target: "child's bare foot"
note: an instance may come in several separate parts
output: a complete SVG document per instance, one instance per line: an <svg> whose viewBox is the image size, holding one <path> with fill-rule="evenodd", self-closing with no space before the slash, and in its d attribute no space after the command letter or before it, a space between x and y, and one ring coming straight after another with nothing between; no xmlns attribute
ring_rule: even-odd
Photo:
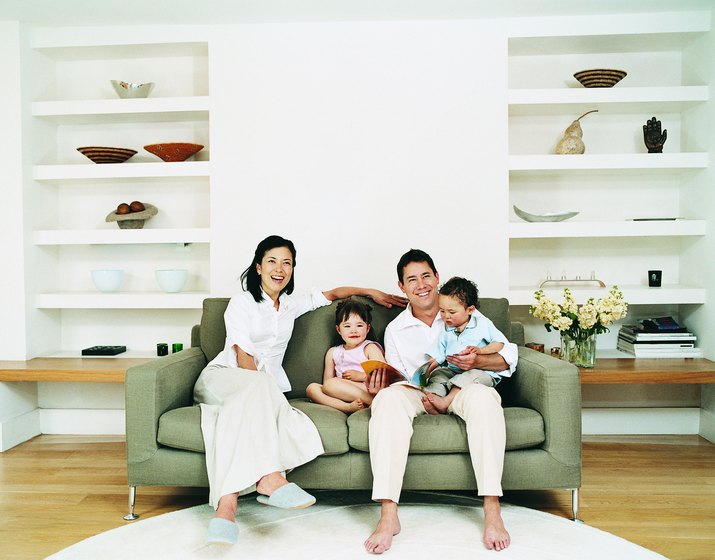
<svg viewBox="0 0 715 560"><path fill-rule="evenodd" d="M384 500L381 509L381 517L375 530L364 543L366 551L373 554L381 554L390 549L393 537L399 533L401 528L397 512L397 504L388 500Z"/></svg>
<svg viewBox="0 0 715 560"><path fill-rule="evenodd" d="M440 413L434 406L430 400L428 399L426 395L432 395L429 393L425 393L421 400L424 408L427 413L433 415L439 415Z"/></svg>
<svg viewBox="0 0 715 560"><path fill-rule="evenodd" d="M488 549L497 551L501 551L507 548L510 544L510 536L505 527L501 515L501 511L498 497L494 496L484 496L484 531L483 542Z"/></svg>
<svg viewBox="0 0 715 560"><path fill-rule="evenodd" d="M425 397L423 397L423 402L426 397L428 401L436 411L434 414L442 414L446 413L449 406L452 400L432 393L425 393ZM427 409L426 405L425 407L426 411ZM430 414L433 414L431 411Z"/></svg>
<svg viewBox="0 0 715 560"><path fill-rule="evenodd" d="M348 406L346 412L352 413L365 408L365 406L361 399L357 399L348 404Z"/></svg>

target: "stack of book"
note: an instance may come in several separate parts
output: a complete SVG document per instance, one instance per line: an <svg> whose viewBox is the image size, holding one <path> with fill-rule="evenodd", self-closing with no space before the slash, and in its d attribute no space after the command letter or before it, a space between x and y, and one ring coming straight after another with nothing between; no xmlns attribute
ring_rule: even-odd
<svg viewBox="0 0 715 560"><path fill-rule="evenodd" d="M702 357L701 349L695 347L696 336L680 325L671 317L662 317L653 319L641 320L636 325L623 325L619 331L617 349L634 355L638 358L697 358Z"/></svg>

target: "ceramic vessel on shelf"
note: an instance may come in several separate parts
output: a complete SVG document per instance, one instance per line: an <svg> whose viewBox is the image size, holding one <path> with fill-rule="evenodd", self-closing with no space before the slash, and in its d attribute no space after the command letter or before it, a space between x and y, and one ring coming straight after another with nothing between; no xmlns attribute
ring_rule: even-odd
<svg viewBox="0 0 715 560"><path fill-rule="evenodd" d="M110 163L121 163L127 160L137 153L137 151L132 149L114 147L92 146L86 146L84 147L78 147L77 150L92 161L99 164Z"/></svg>
<svg viewBox="0 0 715 560"><path fill-rule="evenodd" d="M574 77L586 88L609 88L615 85L627 75L626 71L615 69L589 69L574 73Z"/></svg>
<svg viewBox="0 0 715 560"><path fill-rule="evenodd" d="M166 292L171 293L176 293L182 290L188 278L188 269L161 269L155 271L155 274L157 281L162 289Z"/></svg>
<svg viewBox="0 0 715 560"><path fill-rule="evenodd" d="M179 162L184 161L205 147L199 144L174 142L176 143L162 143L145 145L144 149L153 154L159 157L166 162Z"/></svg>
<svg viewBox="0 0 715 560"><path fill-rule="evenodd" d="M150 82L141 84L116 80L111 80L111 83L115 91L119 96L121 98L146 98L154 87L154 83Z"/></svg>
<svg viewBox="0 0 715 560"><path fill-rule="evenodd" d="M524 211L514 205L513 208L517 216L528 222L557 222L566 220L575 216L580 212L561 212L538 214L532 214Z"/></svg>
<svg viewBox="0 0 715 560"><path fill-rule="evenodd" d="M121 229L140 229L144 227L145 221L156 215L158 213L158 209L153 205L148 203L143 203L145 210L137 212L120 213L116 210L114 210L107 215L105 219L106 222L117 222L118 227Z"/></svg>
<svg viewBox="0 0 715 560"><path fill-rule="evenodd" d="M122 281L124 273L122 269L96 269L91 272L93 282L96 288L103 293L109 293L117 291Z"/></svg>

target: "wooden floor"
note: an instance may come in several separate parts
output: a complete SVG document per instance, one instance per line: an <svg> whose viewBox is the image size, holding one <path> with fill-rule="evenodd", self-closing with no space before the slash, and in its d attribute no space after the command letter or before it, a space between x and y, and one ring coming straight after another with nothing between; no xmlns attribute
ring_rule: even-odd
<svg viewBox="0 0 715 560"><path fill-rule="evenodd" d="M649 548L673 560L712 560L715 556L715 445L695 436L655 436L614 438L588 438L584 444L584 462L580 517L588 524ZM124 444L122 439L114 437L40 436L0 455L0 556L4 559L40 559L82 539L125 524L122 518L127 508ZM143 518L207 502L206 490L172 488L139 489L137 507ZM570 517L570 492L508 492L504 501Z"/></svg>

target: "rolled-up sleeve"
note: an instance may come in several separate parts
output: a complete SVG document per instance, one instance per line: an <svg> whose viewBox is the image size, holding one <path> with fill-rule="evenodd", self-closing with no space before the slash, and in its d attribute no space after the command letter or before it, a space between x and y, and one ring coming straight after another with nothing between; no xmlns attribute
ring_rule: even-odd
<svg viewBox="0 0 715 560"><path fill-rule="evenodd" d="M505 361L509 367L509 373L507 374L506 370L502 372L498 372L504 377L510 377L515 371L517 366L518 358L518 348L516 344L507 341L502 349L498 353Z"/></svg>
<svg viewBox="0 0 715 560"><path fill-rule="evenodd" d="M248 300L244 297L235 297L231 299L224 315L226 330L226 347L232 349L234 345L238 345L243 351L252 356L256 353L251 338L250 328L251 320L251 311ZM234 356L235 358L235 350L232 350Z"/></svg>
<svg viewBox="0 0 715 560"><path fill-rule="evenodd" d="M295 298L296 304L296 317L297 317L321 307L331 305L331 300L327 299L322 291L317 288L313 288L310 293Z"/></svg>

